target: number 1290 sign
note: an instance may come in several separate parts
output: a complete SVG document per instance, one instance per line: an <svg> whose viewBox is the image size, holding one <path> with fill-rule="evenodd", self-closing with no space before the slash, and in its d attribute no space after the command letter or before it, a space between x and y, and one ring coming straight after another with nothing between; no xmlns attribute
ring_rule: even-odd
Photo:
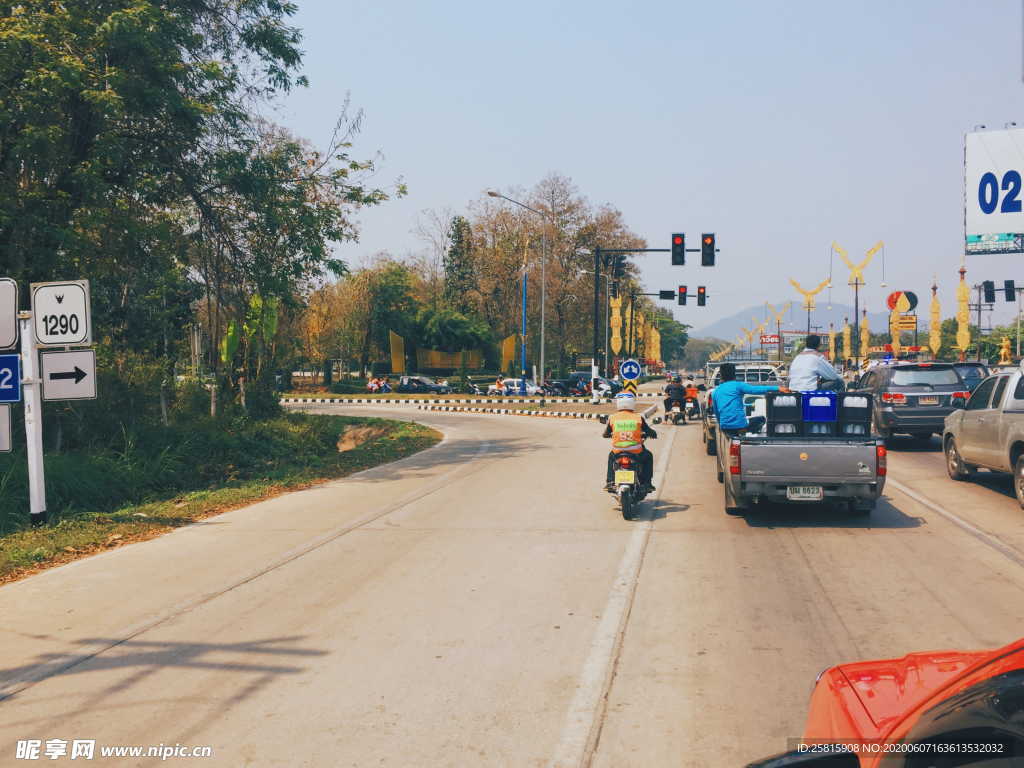
<svg viewBox="0 0 1024 768"><path fill-rule="evenodd" d="M38 343L43 346L84 345L91 344L90 302L88 281L67 281L69 282L36 284L31 286L34 333Z"/></svg>

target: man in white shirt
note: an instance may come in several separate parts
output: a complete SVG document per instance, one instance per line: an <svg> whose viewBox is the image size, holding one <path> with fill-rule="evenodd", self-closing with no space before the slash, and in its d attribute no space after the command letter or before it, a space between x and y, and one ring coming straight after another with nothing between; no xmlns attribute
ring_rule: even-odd
<svg viewBox="0 0 1024 768"><path fill-rule="evenodd" d="M795 357L790 365L789 374L789 388L794 391L814 391L820 389L831 389L840 391L844 388L841 376L819 351L821 340L820 336L813 334L806 336L805 348ZM819 386L819 379L823 380Z"/></svg>

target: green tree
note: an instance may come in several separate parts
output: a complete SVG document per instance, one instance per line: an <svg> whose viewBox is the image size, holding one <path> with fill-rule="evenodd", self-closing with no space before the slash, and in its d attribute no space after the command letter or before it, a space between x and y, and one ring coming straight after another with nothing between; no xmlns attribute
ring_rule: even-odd
<svg viewBox="0 0 1024 768"><path fill-rule="evenodd" d="M469 222L464 216L457 216L452 220L449 232L449 244L443 260L444 278L444 298L446 303L460 312L466 312L471 305L469 293L474 287L474 277L472 247L472 230Z"/></svg>
<svg viewBox="0 0 1024 768"><path fill-rule="evenodd" d="M483 349L492 342L492 335L489 327L481 320L467 316L451 308L425 308L420 310L416 320L417 330L416 338L419 344L428 348L441 350L452 353L464 350Z"/></svg>

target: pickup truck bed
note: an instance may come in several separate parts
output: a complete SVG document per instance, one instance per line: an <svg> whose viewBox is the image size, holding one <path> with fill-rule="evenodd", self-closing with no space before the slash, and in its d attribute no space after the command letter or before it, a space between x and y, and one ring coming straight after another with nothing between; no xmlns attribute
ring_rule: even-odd
<svg viewBox="0 0 1024 768"><path fill-rule="evenodd" d="M790 438L750 435L732 439L722 434L718 441L718 461L719 479L725 484L725 504L727 511L735 512L761 501L791 501L798 504L807 504L816 501L828 503L846 503L859 511L869 511L884 489L886 466L884 440L873 437L794 437ZM794 500L795 494L801 494L804 500Z"/></svg>

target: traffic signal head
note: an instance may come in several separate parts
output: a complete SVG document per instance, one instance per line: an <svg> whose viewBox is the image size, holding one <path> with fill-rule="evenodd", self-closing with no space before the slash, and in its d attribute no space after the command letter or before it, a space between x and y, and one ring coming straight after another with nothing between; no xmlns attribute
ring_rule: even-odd
<svg viewBox="0 0 1024 768"><path fill-rule="evenodd" d="M995 303L995 288L994 281L983 281L982 286L985 303Z"/></svg>
<svg viewBox="0 0 1024 768"><path fill-rule="evenodd" d="M698 306L706 306L706 286L699 286L697 290L697 300Z"/></svg>
<svg viewBox="0 0 1024 768"><path fill-rule="evenodd" d="M615 254L613 264L612 276L616 279L619 279L625 276L626 254Z"/></svg>
<svg viewBox="0 0 1024 768"><path fill-rule="evenodd" d="M619 288L617 281L612 281L610 285L610 294L611 298L618 298Z"/></svg>
<svg viewBox="0 0 1024 768"><path fill-rule="evenodd" d="M673 266L681 266L685 265L685 233L676 233L672 235L671 252L671 262Z"/></svg>
<svg viewBox="0 0 1024 768"><path fill-rule="evenodd" d="M702 266L715 266L715 233L703 233L701 240L701 262Z"/></svg>
<svg viewBox="0 0 1024 768"><path fill-rule="evenodd" d="M686 285L679 285L678 288L678 305L686 305L687 301L687 293L688 289Z"/></svg>
<svg viewBox="0 0 1024 768"><path fill-rule="evenodd" d="M1005 301L1011 302L1015 300L1016 296L1016 288L1014 280L1004 280Z"/></svg>

